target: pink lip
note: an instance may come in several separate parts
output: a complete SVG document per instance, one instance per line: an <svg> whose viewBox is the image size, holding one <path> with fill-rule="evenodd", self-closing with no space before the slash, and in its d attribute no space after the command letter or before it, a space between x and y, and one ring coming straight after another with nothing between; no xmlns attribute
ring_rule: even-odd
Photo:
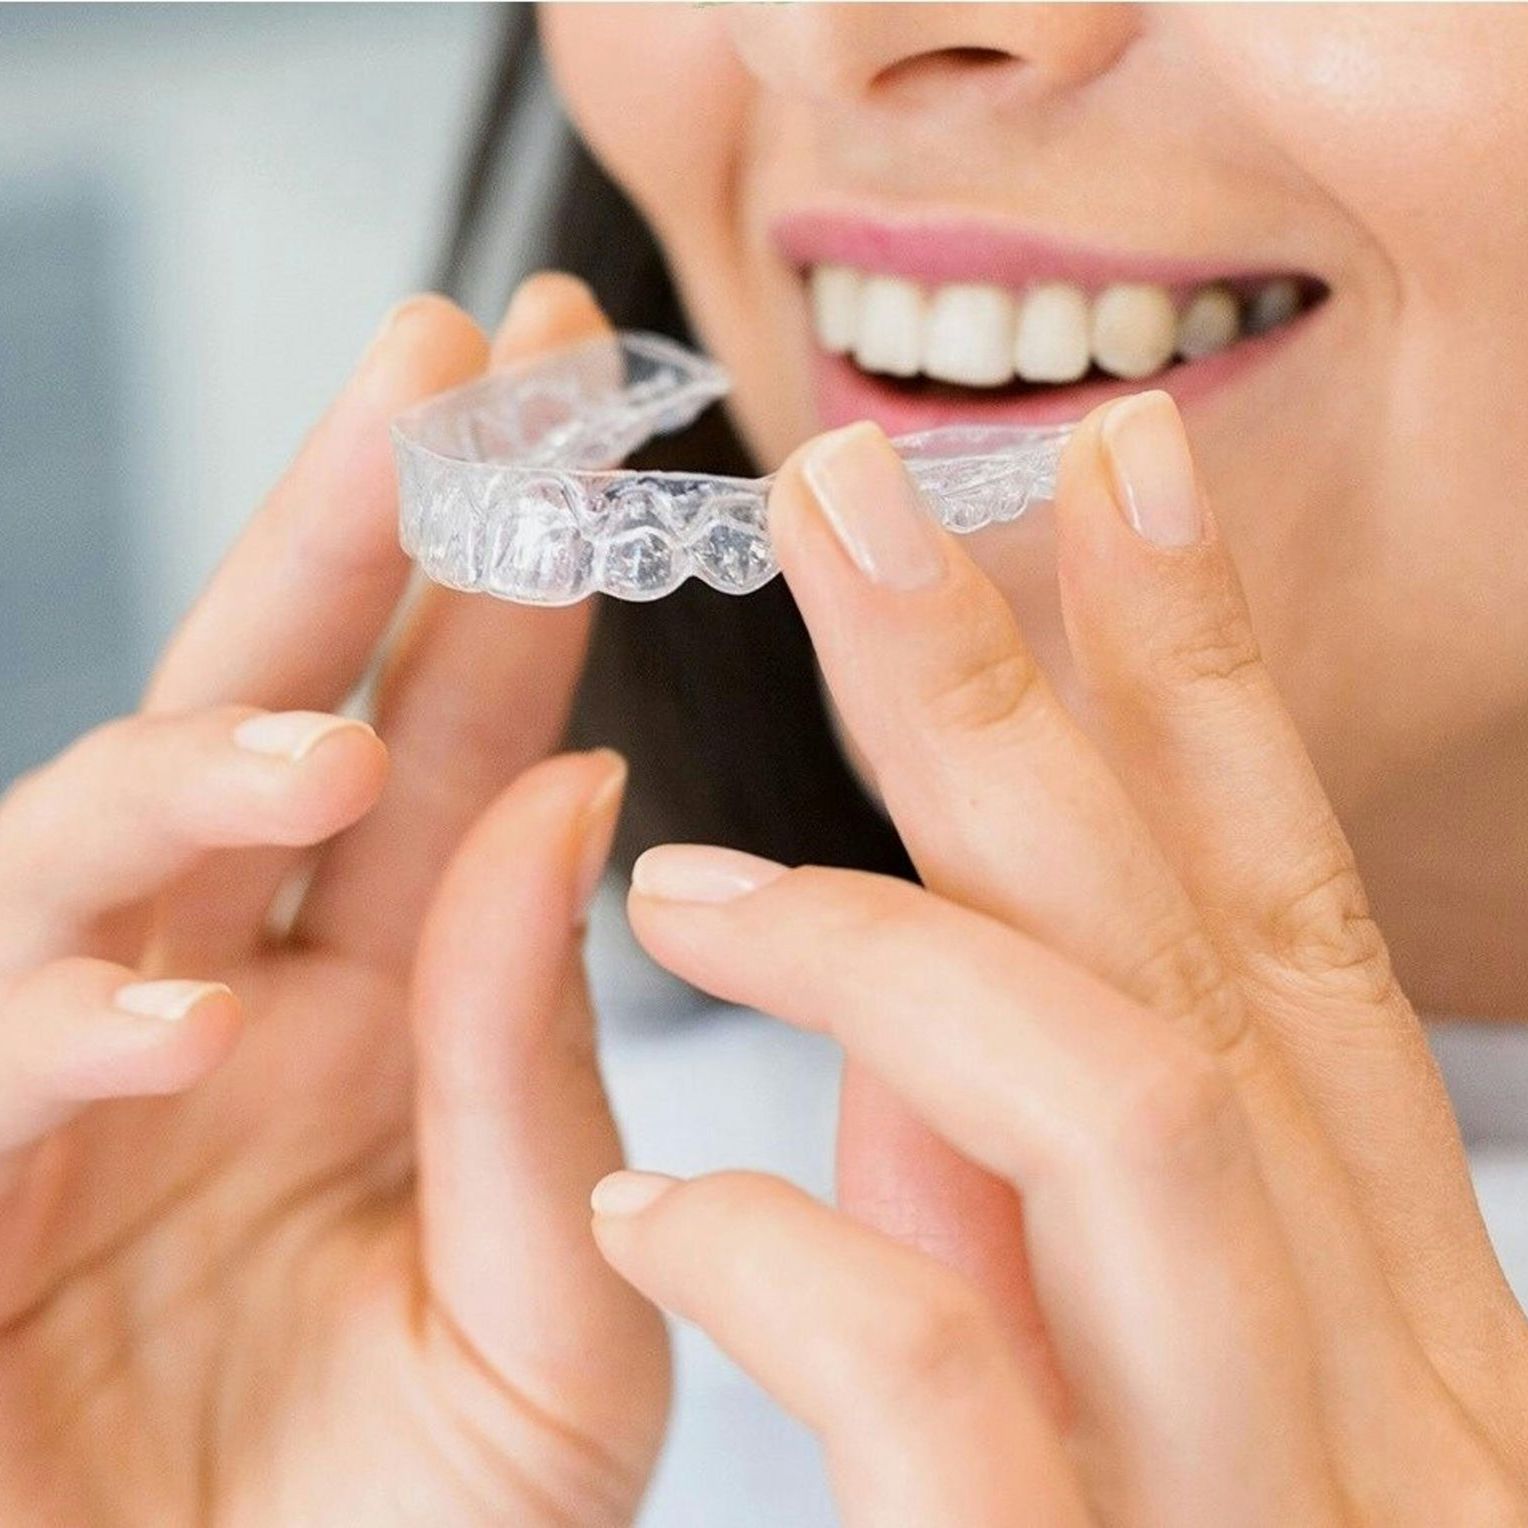
<svg viewBox="0 0 1528 1528"><path fill-rule="evenodd" d="M1041 280L1066 280L1092 290L1121 280L1152 282L1173 289L1217 280L1239 285L1291 273L1286 269L1193 259L1130 254L1072 243L1011 226L977 219L927 216L895 219L831 209L809 209L781 216L770 229L779 250L796 267L835 263L924 282L983 281L1018 289Z"/></svg>
<svg viewBox="0 0 1528 1528"><path fill-rule="evenodd" d="M831 207L785 214L774 222L771 232L784 257L800 269L829 262L934 284L946 281L983 281L1017 289L1041 280L1067 280L1091 291L1121 281L1150 281L1182 297L1185 291L1213 280L1243 291L1275 276L1297 274L1288 269L1205 259L1133 255L1075 244L1015 227L977 219L929 215L895 219ZM1263 362L1306 327L1325 304L1316 304L1296 319L1262 336L1245 338L1223 352L1196 361L1179 363L1141 382L1100 378L1073 385L987 395L980 389L907 388L861 370L845 357L816 352L815 367L819 412L825 429L869 417L894 435L961 421L1045 425L1074 422L1106 400L1145 388L1163 388L1185 406Z"/></svg>

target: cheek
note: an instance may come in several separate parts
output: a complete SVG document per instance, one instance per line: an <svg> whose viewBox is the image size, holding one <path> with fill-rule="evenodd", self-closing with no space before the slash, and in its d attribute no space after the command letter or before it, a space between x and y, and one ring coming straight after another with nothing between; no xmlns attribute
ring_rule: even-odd
<svg viewBox="0 0 1528 1528"><path fill-rule="evenodd" d="M1521 274L1528 237L1528 94L1520 86L1528 67L1528 9L1346 6L1299 12L1262 9L1254 26L1218 7L1201 8L1188 24L1203 29L1216 72L1229 79L1261 128L1366 241L1374 293L1405 323L1445 319L1455 325L1452 353L1480 360L1508 348L1491 344L1507 330L1516 354L1528 311Z"/></svg>
<svg viewBox="0 0 1528 1528"><path fill-rule="evenodd" d="M1260 135L1278 147L1347 227L1357 255L1347 268L1351 312L1335 378L1312 379L1313 396L1332 394L1336 414L1354 399L1362 430L1334 459L1330 511L1312 541L1326 558L1350 559L1343 581L1352 622L1339 639L1361 648L1373 628L1383 645L1343 678L1349 694L1361 693L1374 731L1380 711L1408 748L1429 748L1522 702L1528 640L1521 570L1528 562L1528 521L1519 484L1528 478L1528 443L1518 423L1528 402L1528 112L1528 9L1342 7L1256 8L1254 24L1230 7L1185 7L1181 24L1195 29L1207 71L1224 80ZM1265 568L1275 604L1299 611L1309 600ZM1293 545L1281 562L1319 586L1321 575ZM1345 549L1330 527L1344 526Z"/></svg>
<svg viewBox="0 0 1528 1528"><path fill-rule="evenodd" d="M1520 85L1528 60L1528 14L1452 7L1398 8L1343 6L1298 13L1263 7L1255 24L1227 8L1204 7L1183 23L1198 33L1213 73L1232 82L1237 99L1255 115L1268 138L1286 151L1301 171L1370 228L1426 236L1488 226L1501 212L1500 204L1480 198L1480 171L1496 169L1519 181L1524 172L1517 156L1528 140L1528 104Z"/></svg>
<svg viewBox="0 0 1528 1528"><path fill-rule="evenodd" d="M720 17L706 9L675 5L544 5L537 9L541 36L558 90L573 122L593 153L655 226L665 243L697 222L714 221L723 202L744 121L747 81L725 37Z"/></svg>
<svg viewBox="0 0 1528 1528"><path fill-rule="evenodd" d="M767 256L760 209L779 199L781 184L799 189L803 156L794 148L803 124L765 100L736 53L720 6L545 5L539 9L541 35L563 103L588 147L641 210L663 249L702 347L726 363L734 382L730 410L759 459L778 462L805 433L811 395L800 364L806 340L797 292L787 270Z"/></svg>

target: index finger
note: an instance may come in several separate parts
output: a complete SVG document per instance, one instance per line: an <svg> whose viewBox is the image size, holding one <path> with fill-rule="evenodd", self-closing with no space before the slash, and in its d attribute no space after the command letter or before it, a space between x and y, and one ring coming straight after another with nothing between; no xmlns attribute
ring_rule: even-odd
<svg viewBox="0 0 1528 1528"><path fill-rule="evenodd" d="M1423 1322L1475 1320L1475 1307L1438 1299L1437 1262L1418 1250L1445 1247L1481 1288L1505 1288L1477 1211L1458 1131L1419 1021L1394 980L1383 940L1368 912L1352 851L1260 651L1238 579L1196 478L1183 426L1169 395L1157 391L1111 404L1081 425L1064 458L1057 517L1061 589L1072 649L1121 768L1249 998L1353 1178L1391 1276L1415 1316Z"/></svg>
<svg viewBox="0 0 1528 1528"><path fill-rule="evenodd" d="M147 711L175 711L237 701L270 709L333 708L357 682L402 592L409 568L397 538L395 481L388 430L391 419L409 404L477 375L487 362L488 342L474 322L446 298L425 294L395 308L358 367L173 636L144 697Z"/></svg>

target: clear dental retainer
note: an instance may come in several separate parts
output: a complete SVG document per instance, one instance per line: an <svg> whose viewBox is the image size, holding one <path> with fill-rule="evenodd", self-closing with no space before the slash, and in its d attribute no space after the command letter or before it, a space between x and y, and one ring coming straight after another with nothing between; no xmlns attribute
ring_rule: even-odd
<svg viewBox="0 0 1528 1528"><path fill-rule="evenodd" d="M597 592L635 602L657 599L693 576L727 594L756 591L779 571L767 530L766 503L773 477L750 479L688 472L621 470L618 463L654 436L682 429L729 390L727 374L714 363L656 334L624 331L512 366L428 400L394 421L393 437L399 471L401 540L405 550L435 582L523 603L564 606ZM1052 499L1060 451L1070 427L948 426L898 437L892 443L944 526L961 533L1015 518L1033 504Z"/></svg>

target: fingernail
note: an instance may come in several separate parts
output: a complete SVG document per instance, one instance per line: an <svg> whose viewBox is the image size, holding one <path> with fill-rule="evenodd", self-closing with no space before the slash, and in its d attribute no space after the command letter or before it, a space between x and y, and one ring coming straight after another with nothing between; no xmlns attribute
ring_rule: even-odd
<svg viewBox="0 0 1528 1528"><path fill-rule="evenodd" d="M361 720L321 712L291 711L259 714L245 719L233 731L233 740L238 747L257 754L284 758L291 762L301 762L327 737L345 730L356 730L371 733L372 729Z"/></svg>
<svg viewBox="0 0 1528 1528"><path fill-rule="evenodd" d="M576 921L581 922L586 918L606 866L618 819L628 771L625 759L614 750L603 748L592 751L607 760L607 771L586 802L581 816L579 861L575 879L574 904Z"/></svg>
<svg viewBox="0 0 1528 1528"><path fill-rule="evenodd" d="M1200 495L1191 455L1179 412L1168 393L1158 390L1131 396L1110 406L1100 426L1100 440L1109 468L1115 500L1126 520L1142 538L1160 547L1183 547L1200 540L1203 528Z"/></svg>
<svg viewBox="0 0 1528 1528"><path fill-rule="evenodd" d="M359 381L364 382L374 360L383 349L386 342L399 327L435 304L446 300L433 293L415 293L397 302L385 313L356 368L355 376Z"/></svg>
<svg viewBox="0 0 1528 1528"><path fill-rule="evenodd" d="M594 301L588 285L572 274L558 270L547 269L530 272L518 284L506 308L500 326L501 337L519 325L538 306L543 305L558 291L587 298L593 307Z"/></svg>
<svg viewBox="0 0 1528 1528"><path fill-rule="evenodd" d="M231 989L222 983L185 980L161 980L127 984L114 994L113 1003L118 1009L131 1014L173 1021L182 1019L205 998L215 993L231 994Z"/></svg>
<svg viewBox="0 0 1528 1528"><path fill-rule="evenodd" d="M411 318L416 313L441 300L435 293L416 293L402 299L396 303L384 314L373 340L374 344L384 339L402 323Z"/></svg>
<svg viewBox="0 0 1528 1528"><path fill-rule="evenodd" d="M634 1215L647 1208L677 1185L679 1180L666 1175L628 1170L621 1170L608 1175L595 1185L590 1198L591 1208L597 1216L616 1217Z"/></svg>
<svg viewBox="0 0 1528 1528"><path fill-rule="evenodd" d="M661 900L711 904L726 903L762 888L786 873L786 867L770 860L731 849L689 844L669 844L650 849L640 856L633 867L632 886L639 894Z"/></svg>
<svg viewBox="0 0 1528 1528"><path fill-rule="evenodd" d="M942 531L881 429L865 421L822 436L808 447L802 459L802 474L834 534L851 560L872 583L894 590L909 591L932 584L943 574L946 564Z"/></svg>
<svg viewBox="0 0 1528 1528"><path fill-rule="evenodd" d="M525 278L514 291L505 309L496 334L497 343L502 343L513 336L533 309L533 304L537 299L534 274Z"/></svg>

